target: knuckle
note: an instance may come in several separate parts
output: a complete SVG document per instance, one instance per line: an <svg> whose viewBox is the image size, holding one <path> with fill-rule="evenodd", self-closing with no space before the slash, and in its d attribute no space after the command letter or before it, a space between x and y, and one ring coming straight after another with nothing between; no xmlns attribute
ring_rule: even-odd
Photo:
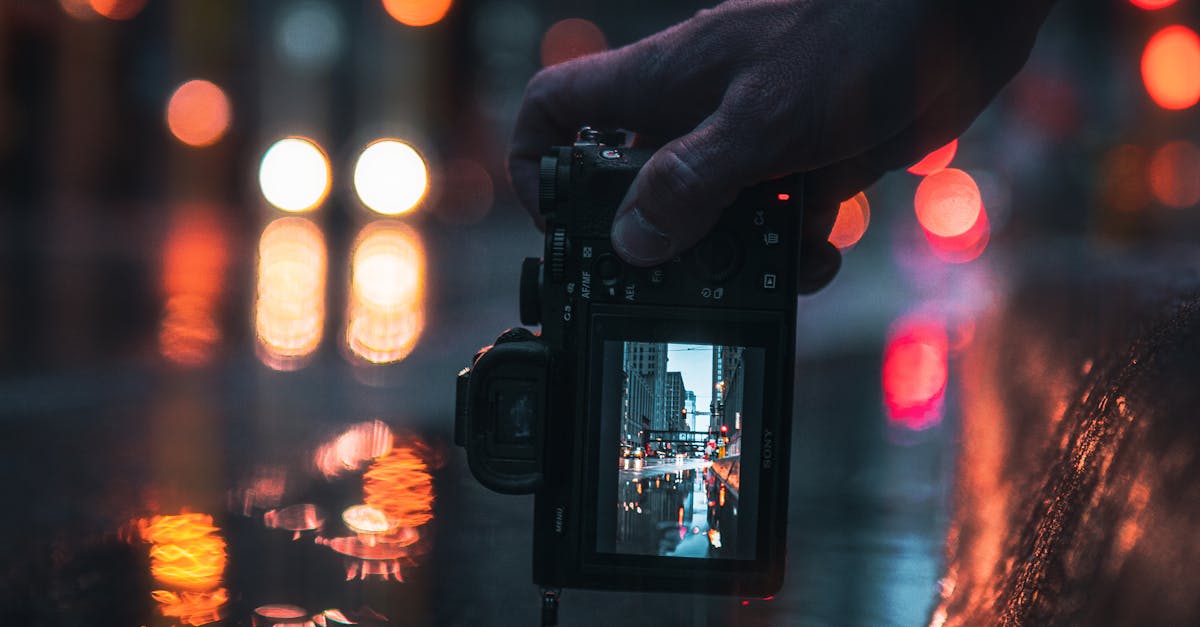
<svg viewBox="0 0 1200 627"><path fill-rule="evenodd" d="M680 152L685 149L667 148L652 162L646 186L655 207L673 207L697 197L698 193L704 186L705 180L703 174Z"/></svg>

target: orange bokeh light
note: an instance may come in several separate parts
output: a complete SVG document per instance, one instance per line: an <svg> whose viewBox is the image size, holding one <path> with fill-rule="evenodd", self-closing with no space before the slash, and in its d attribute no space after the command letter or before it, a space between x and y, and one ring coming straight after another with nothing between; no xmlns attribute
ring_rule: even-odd
<svg viewBox="0 0 1200 627"><path fill-rule="evenodd" d="M164 616L178 619L187 625L202 625L216 622L222 618L222 609L229 599L225 588L220 587L227 561L225 541L210 515L197 513L183 513L176 515L157 516L137 521L140 538L152 545L149 552L151 576L157 581L175 590L155 590L151 593Z"/></svg>
<svg viewBox="0 0 1200 627"><path fill-rule="evenodd" d="M418 233L406 224L386 220L368 224L360 234L352 252L350 289L346 328L346 343L352 354L370 363L379 364L402 361L414 348L424 328L425 252Z"/></svg>
<svg viewBox="0 0 1200 627"><path fill-rule="evenodd" d="M1141 72L1146 91L1160 107L1171 110L1187 109L1200 101L1200 39L1194 31L1182 25L1173 25L1164 28L1151 37L1144 50L1141 61Z"/></svg>
<svg viewBox="0 0 1200 627"><path fill-rule="evenodd" d="M589 20L577 18L568 18L553 24L544 35L541 44L541 58L543 67L547 67L573 59L606 50L608 46L605 36L598 26Z"/></svg>
<svg viewBox="0 0 1200 627"><path fill-rule="evenodd" d="M931 174L923 179L917 189L914 200L914 205L918 221L925 230L939 237L954 237L967 232L976 222L982 210L982 201L979 189L973 178L967 173L959 169L947 168Z"/></svg>
<svg viewBox="0 0 1200 627"><path fill-rule="evenodd" d="M1147 171L1149 187L1155 198L1165 205L1177 208L1190 207L1200 202L1200 148L1188 141L1179 140L1167 143L1156 150L1151 157Z"/></svg>
<svg viewBox="0 0 1200 627"><path fill-rule="evenodd" d="M415 441L410 443L398 442L387 455L375 460L363 476L364 503L384 513L391 527L413 528L426 524L433 518L432 504L434 498L433 487L423 444Z"/></svg>
<svg viewBox="0 0 1200 627"><path fill-rule="evenodd" d="M948 342L946 330L941 322L933 319L915 318L900 321L894 326L885 349L882 376L884 399L890 422L915 430L927 428L940 421L943 397L948 379Z"/></svg>
<svg viewBox="0 0 1200 627"><path fill-rule="evenodd" d="M90 0L90 4L93 10L98 14L112 20L127 20L133 18L143 9L146 4L147 0Z"/></svg>
<svg viewBox="0 0 1200 627"><path fill-rule="evenodd" d="M196 147L202 147L214 144L225 134L231 124L231 106L228 98L222 89L209 81L197 79L182 83L170 97L167 107L166 120L171 133L183 143Z"/></svg>
<svg viewBox="0 0 1200 627"><path fill-rule="evenodd" d="M855 245L864 235L869 225L870 219L869 203L864 193L860 192L853 197L840 204L836 219L828 239L838 249L847 249Z"/></svg>
<svg viewBox="0 0 1200 627"><path fill-rule="evenodd" d="M255 326L259 356L265 365L276 370L292 370L302 367L319 345L324 333L325 317L325 287L327 271L326 248L323 234L313 222L300 217L284 217L271 222L264 230L260 239L255 310Z"/></svg>
<svg viewBox="0 0 1200 627"><path fill-rule="evenodd" d="M1177 0L1129 0L1136 7L1147 10L1155 10L1165 8L1175 4Z"/></svg>
<svg viewBox="0 0 1200 627"><path fill-rule="evenodd" d="M925 176L944 169L949 166L956 154L958 143L957 138L947 144L931 152L919 161L908 168L907 171L913 174L921 176Z"/></svg>
<svg viewBox="0 0 1200 627"><path fill-rule="evenodd" d="M166 300L164 316L159 334L160 353L172 362L188 365L201 365L209 362L222 336L217 321L217 311L230 255L229 237L216 208L200 203L184 205L173 217L163 252L163 292Z"/></svg>
<svg viewBox="0 0 1200 627"><path fill-rule="evenodd" d="M452 0L382 0L383 5L388 14L397 21L408 26L421 27L433 24L444 18L452 4Z"/></svg>

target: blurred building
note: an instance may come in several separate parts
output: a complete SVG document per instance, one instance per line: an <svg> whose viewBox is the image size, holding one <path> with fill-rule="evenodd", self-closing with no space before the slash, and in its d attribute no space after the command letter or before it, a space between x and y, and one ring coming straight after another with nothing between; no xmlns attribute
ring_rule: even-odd
<svg viewBox="0 0 1200 627"><path fill-rule="evenodd" d="M651 387L653 402L653 410L650 414L650 428L654 430L668 430L665 390L666 381L667 343L654 343L626 342L625 347L624 361L627 375L638 375Z"/></svg>

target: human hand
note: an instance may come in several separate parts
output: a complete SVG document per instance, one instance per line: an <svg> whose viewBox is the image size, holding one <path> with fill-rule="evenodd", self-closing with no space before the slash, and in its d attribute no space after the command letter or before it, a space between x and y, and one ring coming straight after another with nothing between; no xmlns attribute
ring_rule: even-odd
<svg viewBox="0 0 1200 627"><path fill-rule="evenodd" d="M639 173L618 210L612 234L615 251L629 263L646 267L672 258L701 239L743 187L788 173L807 172L802 239L801 292L814 292L829 282L840 266L840 254L827 240L840 201L852 196L889 170L905 166L961 134L1025 62L1052 0L732 0L631 45L546 68L531 79L517 120L509 162L511 179L521 201L542 227L536 204L539 160L551 146L569 144L580 125L634 130L641 139L664 142Z"/></svg>

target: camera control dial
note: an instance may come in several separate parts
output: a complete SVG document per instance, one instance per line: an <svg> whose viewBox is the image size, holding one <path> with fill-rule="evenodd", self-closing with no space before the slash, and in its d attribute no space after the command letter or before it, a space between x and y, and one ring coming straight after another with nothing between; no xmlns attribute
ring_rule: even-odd
<svg viewBox="0 0 1200 627"><path fill-rule="evenodd" d="M549 252L549 259L548 263L550 271L551 280L556 283L564 281L566 261L568 250L568 242L567 233L565 228L560 227L554 229L550 235Z"/></svg>

